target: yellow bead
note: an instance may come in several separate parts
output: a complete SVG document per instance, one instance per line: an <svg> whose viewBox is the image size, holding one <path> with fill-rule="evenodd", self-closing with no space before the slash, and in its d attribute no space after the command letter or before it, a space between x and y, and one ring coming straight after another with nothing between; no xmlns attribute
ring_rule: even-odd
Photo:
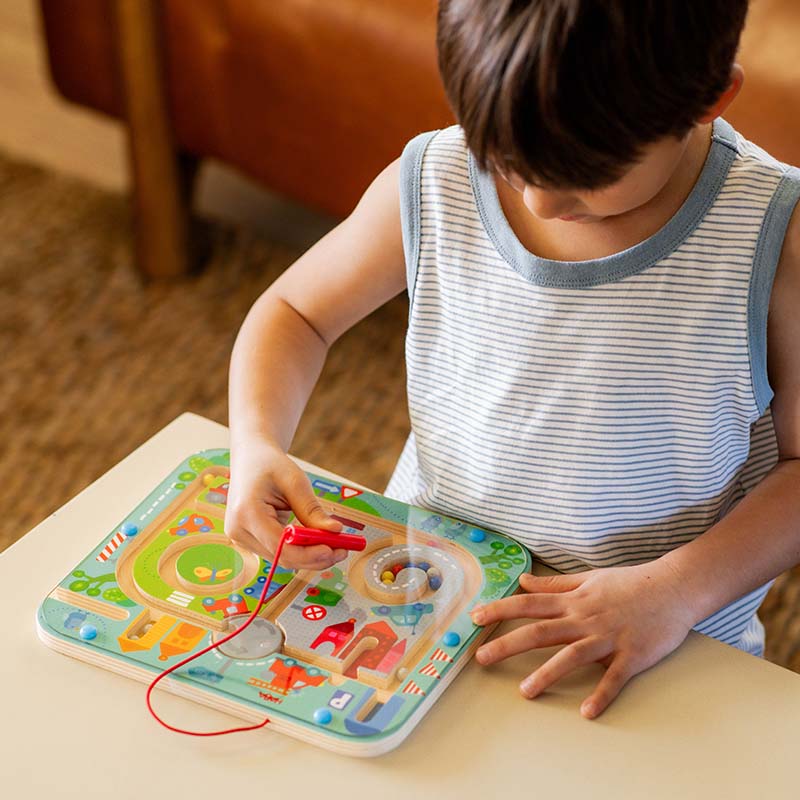
<svg viewBox="0 0 800 800"><path fill-rule="evenodd" d="M208 474L204 476L203 481L206 486L211 486L215 478L216 477L212 474Z"/></svg>
<svg viewBox="0 0 800 800"><path fill-rule="evenodd" d="M389 584L394 582L395 578L394 574L390 571L386 570L388 571L383 572L381 576L381 581L385 584Z"/></svg>

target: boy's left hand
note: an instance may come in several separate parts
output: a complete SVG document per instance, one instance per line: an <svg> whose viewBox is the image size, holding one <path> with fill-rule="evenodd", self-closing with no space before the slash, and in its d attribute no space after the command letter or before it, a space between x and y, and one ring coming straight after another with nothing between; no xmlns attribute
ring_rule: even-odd
<svg viewBox="0 0 800 800"><path fill-rule="evenodd" d="M481 646L476 653L477 660L486 666L527 650L560 645L564 647L521 682L520 690L525 697L533 698L576 668L596 661L607 669L593 692L581 705L581 714L587 718L595 718L613 701L630 678L658 662L681 644L695 623L689 605L677 587L677 576L659 561L634 566L597 569L574 574L539 577L527 574L520 577L520 585L525 592L477 607L471 612L474 624L487 625L503 620L526 618L535 620Z"/></svg>

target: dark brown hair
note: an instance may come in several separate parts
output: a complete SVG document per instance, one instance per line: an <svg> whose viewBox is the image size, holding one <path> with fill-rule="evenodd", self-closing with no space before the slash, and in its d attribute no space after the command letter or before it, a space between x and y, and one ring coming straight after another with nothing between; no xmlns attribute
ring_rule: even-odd
<svg viewBox="0 0 800 800"><path fill-rule="evenodd" d="M667 136L682 137L727 88L749 0L440 0L437 37L440 68L448 98L479 167L517 173L525 182L593 190L613 182L638 158L643 147Z"/></svg>

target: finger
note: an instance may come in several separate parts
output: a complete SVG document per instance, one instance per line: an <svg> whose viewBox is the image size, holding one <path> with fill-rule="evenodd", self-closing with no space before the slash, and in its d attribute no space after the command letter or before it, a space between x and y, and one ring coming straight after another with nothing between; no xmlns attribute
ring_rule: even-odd
<svg viewBox="0 0 800 800"><path fill-rule="evenodd" d="M555 618L562 615L564 611L564 602L560 596L549 594L530 594L526 593L515 595L488 603L482 606L477 606L470 612L473 623L477 625L487 625L503 620L524 618L541 619Z"/></svg>
<svg viewBox="0 0 800 800"><path fill-rule="evenodd" d="M609 645L599 637L591 637L578 640L566 646L553 656L520 684L520 690L523 695L531 699L537 696L546 689L566 675L579 667L599 660L608 654Z"/></svg>
<svg viewBox="0 0 800 800"><path fill-rule="evenodd" d="M476 653L476 659L483 665L495 663L509 657L529 650L561 644L568 644L575 640L578 634L575 624L567 620L547 620L520 627L481 646Z"/></svg>
<svg viewBox="0 0 800 800"><path fill-rule="evenodd" d="M242 549L255 554L268 561L272 561L274 557L274 553L266 546L247 530L241 527L238 527L231 531L226 531L226 534L231 543Z"/></svg>
<svg viewBox="0 0 800 800"><path fill-rule="evenodd" d="M254 502L238 510L229 509L225 522L225 531L230 539L262 557L268 560L272 559L283 531L283 527L278 520L276 508L264 502ZM251 539L257 543L253 546Z"/></svg>
<svg viewBox="0 0 800 800"><path fill-rule="evenodd" d="M581 714L588 719L593 719L602 713L614 700L628 681L632 676L632 670L618 657L611 662L592 694L587 698L581 706Z"/></svg>
<svg viewBox="0 0 800 800"><path fill-rule="evenodd" d="M519 580L520 584L524 590L530 593L560 593L574 590L584 582L585 578L585 573L576 573L560 575L556 575L538 576L527 573L521 575Z"/></svg>
<svg viewBox="0 0 800 800"><path fill-rule="evenodd" d="M314 493L308 478L304 472L298 469L285 477L281 486L288 504L301 524L308 527L314 527L336 532L341 531L343 525L325 512L318 498Z"/></svg>
<svg viewBox="0 0 800 800"><path fill-rule="evenodd" d="M284 529L279 518L280 510L269 504L263 503L250 508L241 527L262 546L252 550L272 562ZM338 559L334 558L332 548L322 544L305 547L288 544L282 548L280 563L284 568L319 570L325 569L333 565Z"/></svg>
<svg viewBox="0 0 800 800"><path fill-rule="evenodd" d="M327 545L320 544L307 546L287 545L282 550L280 561L282 566L287 566L294 569L323 570L332 566L340 559L335 555L335 551Z"/></svg>
<svg viewBox="0 0 800 800"><path fill-rule="evenodd" d="M334 550L325 545L315 545L306 547L287 545L281 551L280 565L289 569L325 570L348 555L346 550ZM274 561L274 551L268 538L266 545L262 539L245 528L240 527L228 538L242 548L258 555L265 560L270 562Z"/></svg>

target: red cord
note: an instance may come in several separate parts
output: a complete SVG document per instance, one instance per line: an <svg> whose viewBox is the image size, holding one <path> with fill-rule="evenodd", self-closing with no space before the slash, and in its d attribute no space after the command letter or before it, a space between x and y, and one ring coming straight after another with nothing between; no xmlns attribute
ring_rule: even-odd
<svg viewBox="0 0 800 800"><path fill-rule="evenodd" d="M219 731L199 732L186 730L172 726L159 717L153 708L151 701L151 694L158 683L173 672L232 639L249 626L262 609L267 600L266 595L278 563L287 533L285 530L278 543L271 567L256 607L243 625L220 640L163 671L149 684L146 695L146 704L151 715L164 727L173 732L200 737L216 736L259 729L268 724L270 720L266 717L263 722L250 726L233 728Z"/></svg>

